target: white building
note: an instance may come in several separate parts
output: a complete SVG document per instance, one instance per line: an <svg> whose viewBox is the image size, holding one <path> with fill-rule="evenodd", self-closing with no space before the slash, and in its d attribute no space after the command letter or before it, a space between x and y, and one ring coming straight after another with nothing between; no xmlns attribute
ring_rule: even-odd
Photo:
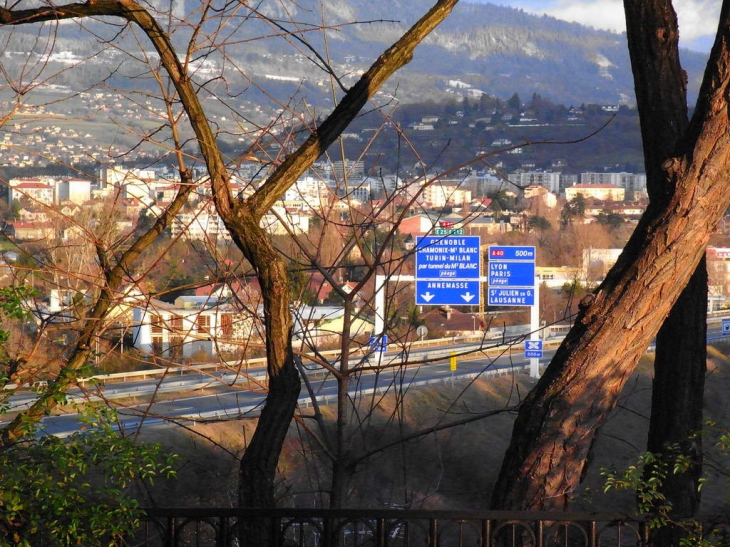
<svg viewBox="0 0 730 547"><path fill-rule="evenodd" d="M203 206L192 212L188 213L178 213L171 224L171 232L174 238L182 234L186 238L190 240L230 241L230 236L224 224L212 206Z"/></svg>
<svg viewBox="0 0 730 547"><path fill-rule="evenodd" d="M299 178L294 185L287 189L282 199L285 208L294 207L298 208L304 211L320 211L330 200L333 194L324 181L318 178L310 176Z"/></svg>
<svg viewBox="0 0 730 547"><path fill-rule="evenodd" d="M471 189L464 188L460 183L450 182L437 182L426 184L423 189L422 198L424 202L434 208L441 208L447 205L461 206L472 201L472 194Z"/></svg>
<svg viewBox="0 0 730 547"><path fill-rule="evenodd" d="M509 180L521 188L525 188L529 186L536 185L542 186L555 195L559 195L561 190L561 173L548 171L527 171L525 172L513 173L508 176Z"/></svg>
<svg viewBox="0 0 730 547"><path fill-rule="evenodd" d="M291 233L298 234L308 233L309 229L309 216L296 208L287 208L275 206L268 213L263 216L259 225L272 235L286 235Z"/></svg>
<svg viewBox="0 0 730 547"><path fill-rule="evenodd" d="M375 194L379 194L383 192L390 194L403 187L403 180L395 175L382 175L384 176L372 177L368 177L363 180Z"/></svg>
<svg viewBox="0 0 730 547"><path fill-rule="evenodd" d="M345 178L355 180L362 179L365 175L364 162L360 160L346 160L344 161L335 161L331 163L330 173L333 180L341 181L345 179Z"/></svg>
<svg viewBox="0 0 730 547"><path fill-rule="evenodd" d="M91 199L91 181L84 179L70 178L59 181L57 187L57 198L59 202L66 201L70 201L79 205L86 203Z"/></svg>
<svg viewBox="0 0 730 547"><path fill-rule="evenodd" d="M548 288L555 289L559 289L568 284L579 282L583 282L585 278L581 278L581 273L580 268L568 267L564 266L558 267L552 267L536 266L536 276L540 284L545 284Z"/></svg>
<svg viewBox="0 0 730 547"><path fill-rule="evenodd" d="M9 204L16 200L27 200L35 204L51 206L55 203L56 181L52 179L44 178L15 178L9 180Z"/></svg>
<svg viewBox="0 0 730 547"><path fill-rule="evenodd" d="M624 188L613 184L579 184L565 188L565 196L566 200L570 201L576 198L579 194L586 198L591 198L603 201L624 201L626 192Z"/></svg>
<svg viewBox="0 0 730 547"><path fill-rule="evenodd" d="M529 200L535 200L539 202L549 209L554 209L557 205L557 196L542 185L531 185L524 188L524 199Z"/></svg>
<svg viewBox="0 0 730 547"><path fill-rule="evenodd" d="M337 196L343 199L350 200L355 200L361 202L369 202L371 197L371 190L370 179L366 178L361 179L354 179L350 181L347 186L341 185L337 187L336 192Z"/></svg>
<svg viewBox="0 0 730 547"><path fill-rule="evenodd" d="M583 254L581 268L581 279L591 282L601 281L610 268L615 264L623 249L617 248L598 248L588 247L583 250Z"/></svg>
<svg viewBox="0 0 730 547"><path fill-rule="evenodd" d="M118 190L122 198L136 198L148 204L155 198L158 181L157 176L154 170L128 169L119 167L102 169L100 175L100 183L103 188L112 187ZM169 184L169 181L164 181L165 185Z"/></svg>
<svg viewBox="0 0 730 547"><path fill-rule="evenodd" d="M646 192L646 174L636 174L624 172L585 172L580 174L580 184L608 184L622 187L627 193L638 192Z"/></svg>
<svg viewBox="0 0 730 547"><path fill-rule="evenodd" d="M172 304L152 299L144 305L134 308L132 333L134 347L142 351L171 358L188 357L200 352L214 355L222 351L234 351L251 338L259 335L256 329L257 321L234 304L236 300L214 296L181 296Z"/></svg>

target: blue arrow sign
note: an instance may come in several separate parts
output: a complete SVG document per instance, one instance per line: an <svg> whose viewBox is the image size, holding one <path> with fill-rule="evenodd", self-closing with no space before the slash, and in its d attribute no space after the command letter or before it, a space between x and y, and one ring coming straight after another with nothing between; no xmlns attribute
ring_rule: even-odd
<svg viewBox="0 0 730 547"><path fill-rule="evenodd" d="M543 342L540 340L528 340L524 342L525 346L525 358L543 358Z"/></svg>
<svg viewBox="0 0 730 547"><path fill-rule="evenodd" d="M416 305L478 305L480 302L480 285L479 280L420 280L416 279Z"/></svg>
<svg viewBox="0 0 730 547"><path fill-rule="evenodd" d="M535 301L535 289L531 288L496 288L490 287L488 291L488 300L487 304L490 306L533 306Z"/></svg>
<svg viewBox="0 0 730 547"><path fill-rule="evenodd" d="M725 336L730 335L730 319L722 319L722 335Z"/></svg>
<svg viewBox="0 0 730 547"><path fill-rule="evenodd" d="M416 265L415 276L417 280L422 279L480 279L480 263L481 257L479 236L455 236L427 236L417 238L416 255Z"/></svg>

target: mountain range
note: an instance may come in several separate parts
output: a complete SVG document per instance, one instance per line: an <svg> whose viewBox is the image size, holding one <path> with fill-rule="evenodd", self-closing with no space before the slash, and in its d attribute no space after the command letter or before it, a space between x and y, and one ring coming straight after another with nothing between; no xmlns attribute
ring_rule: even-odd
<svg viewBox="0 0 730 547"><path fill-rule="evenodd" d="M451 96L469 94L477 97L483 93L506 99L516 93L525 98L536 94L561 104L634 104L634 92L625 35L595 29L545 16L535 16L513 8L463 1L418 49L412 62L393 77L386 92L395 93L401 102L436 100ZM338 71L357 74L433 5L433 0L298 0L260 1L257 12L241 13L242 20L226 44L226 56L245 68L249 78L279 78L273 89L287 99L293 92L306 93L308 102L326 107L331 94L326 87L316 83L311 64L301 62L301 56L314 58L314 49ZM119 27L102 22L85 22L86 30L95 25L94 36L77 25L60 25L55 48L84 56L90 78L104 71L90 69L89 65L109 63L107 55L89 55L105 35L119 39ZM13 63L12 51L29 51L28 47L39 47L33 27L16 27L5 48L3 65ZM690 104L696 96L707 54L684 50L681 58L688 75ZM84 77L62 73L59 77L61 85L82 88L88 84ZM199 4L198 0L174 0L174 13L182 14ZM189 34L182 28L171 35L182 44ZM125 79L112 76L109 83L123 88ZM319 28L324 23L329 29L325 35ZM139 79L133 79L133 85L140 86ZM309 46L302 46L300 40L306 40Z"/></svg>
<svg viewBox="0 0 730 547"><path fill-rule="evenodd" d="M426 86L432 98L449 90L449 82L461 82L479 91L505 99L515 93L528 98L536 93L553 101L568 105L586 103L609 104L634 104L634 91L625 34L603 31L545 16L536 16L513 8L461 1L453 12L417 50L412 62L394 77L401 100L423 99L424 83L431 82L432 86ZM434 4L432 0L304 0L286 4L287 13L280 2L263 3L269 16L280 18L289 17L297 21L299 29L324 23L337 29L328 33L330 55L335 62L354 58L357 65L363 68L398 37ZM684 50L681 58L687 72L690 102L694 102L706 60L707 54ZM306 38L321 51L324 46L319 33L307 33ZM352 26L351 21L364 22Z"/></svg>

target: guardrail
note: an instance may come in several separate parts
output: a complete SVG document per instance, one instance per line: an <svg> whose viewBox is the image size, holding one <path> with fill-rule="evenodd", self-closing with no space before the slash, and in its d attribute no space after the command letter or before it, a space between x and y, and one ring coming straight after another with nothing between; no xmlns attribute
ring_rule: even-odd
<svg viewBox="0 0 730 547"><path fill-rule="evenodd" d="M104 384L108 383L141 380L154 377L182 375L201 372L235 371L241 366L240 362L216 362L208 363L114 373L96 375L78 380L81 386L94 383ZM529 325L518 325L511 327L508 335L502 336L506 331L499 329L491 329L486 333L456 337L415 341L408 344L409 353L416 352L425 347L429 347L462 344L472 342L478 343L472 350L481 349L485 342L492 342L504 338L501 343L493 347L484 349L487 353L504 351L504 346L508 346L510 351L521 341L529 335ZM708 313L708 323L718 323L729 314L727 310ZM245 366L252 368L264 368L266 361L266 357L245 360ZM570 327L563 325L552 325L544 328L564 334ZM426 359L449 357L451 349L438 353L429 353ZM557 346L561 339L544 340L544 348L549 349ZM320 353L323 357L336 357L341 353L337 350L327 350ZM352 355L361 357L365 356L370 349L365 347L357 350ZM708 341L715 341L723 338L722 336L708 337ZM401 352L393 350L385 355L392 355ZM11 390L17 387L11 384L6 387Z"/></svg>
<svg viewBox="0 0 730 547"><path fill-rule="evenodd" d="M203 372L236 371L241 366L241 362L222 362L218 362L133 371L96 375L78 380L79 385L95 383L122 382L133 380L142 380L153 377L182 375ZM417 341L408 344L408 353L420 352L427 347L453 346L457 344L474 343L473 347L461 348L461 352L474 351L483 348L485 352L503 353L506 347L510 352L528 333L512 335L497 344L498 338L485 339L483 335L474 335ZM419 359L429 360L450 356L451 348L440 351L429 352ZM266 361L266 357L245 360L245 366L251 368L264 368ZM324 357L335 357L340 355L339 350L327 350L319 353ZM351 355L358 357L365 357L370 350L364 347L364 350L358 350ZM559 344L559 340L547 340L545 344L546 348ZM384 355L383 359L400 354L402 351L390 351ZM484 342L493 342L493 346L484 348Z"/></svg>

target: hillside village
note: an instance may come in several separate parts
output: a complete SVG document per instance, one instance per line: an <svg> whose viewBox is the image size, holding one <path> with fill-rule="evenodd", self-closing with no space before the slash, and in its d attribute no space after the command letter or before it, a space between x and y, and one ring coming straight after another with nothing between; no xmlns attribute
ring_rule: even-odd
<svg viewBox="0 0 730 547"><path fill-rule="evenodd" d="M425 153L414 166L388 169L381 153L396 132L386 126L382 139L372 139L373 129L360 122L344 135L344 142L358 160L321 161L300 178L261 222L274 238L304 237L334 219L350 226L350 235L340 233L343 242L360 226L363 234L396 231L398 245L392 256L404 258L403 271L408 272L417 238L442 227L481 237L482 244L527 243L543 247L542 235L576 226L601 226L609 236L583 245L570 258L540 249L537 276L545 290L559 293L569 286L592 287L615 261L629 231L647 205L645 174L612 169L600 163L604 155L594 154L595 170L580 171L573 166L586 163L568 146L557 148L560 156L547 156L516 138L530 127L555 132L595 125L597 120L618 116L635 124L635 114L616 105L561 107L535 96L526 104L514 97L508 101L470 100L468 94L447 104L403 108L400 130L416 143L422 135L435 134L439 139L478 134L482 144L465 149L471 160L454 159L461 168L449 170L427 165ZM89 244L105 218L120 241L157 217L171 200L181 183L176 171L139 153L123 165L79 169L72 175L47 174L28 157L68 164L79 163L81 148L86 158L99 158L110 150L89 148L86 136L51 125L4 135L0 160L18 175L7 179L3 233L11 245L6 248L3 273L6 280L27 277L27 271L39 267L27 256L47 248ZM188 288L171 274L162 287L159 273L184 267L161 263L156 286L146 295L136 288L115 318L129 343L144 351L164 352L178 346L181 357L232 350L240 341L256 338L260 322L255 313L243 319L239 307L259 308L261 299L255 278L245 275L234 278L191 271L184 275ZM231 247L230 237L211 202L204 169L194 168L195 189L185 209L174 220L168 236L170 241L195 242L209 249ZM313 333L323 343L337 343L332 333L342 332L343 313L330 280L314 272L305 281L307 296L297 314L301 330ZM483 309L471 308L464 310L421 309L422 319L434 335L474 335L488 326ZM730 291L730 253L721 240L707 252L712 273L711 307L723 306ZM254 158L239 163L233 178L236 195L250 195L266 177L268 170ZM72 287L40 287L43 313L62 314L65 306L86 290L77 283ZM358 285L358 279L346 272L339 275L340 290L359 290L356 301L360 307L373 296L372 282ZM372 310L365 309L352 326L352 333L365 341L372 331ZM358 263L369 251L359 244L350 249L349 262ZM36 153L20 159L16 150L36 148ZM546 321L556 322L563 317L545 310ZM452 82L453 88L469 91L468 85ZM439 113L419 115L426 107Z"/></svg>

